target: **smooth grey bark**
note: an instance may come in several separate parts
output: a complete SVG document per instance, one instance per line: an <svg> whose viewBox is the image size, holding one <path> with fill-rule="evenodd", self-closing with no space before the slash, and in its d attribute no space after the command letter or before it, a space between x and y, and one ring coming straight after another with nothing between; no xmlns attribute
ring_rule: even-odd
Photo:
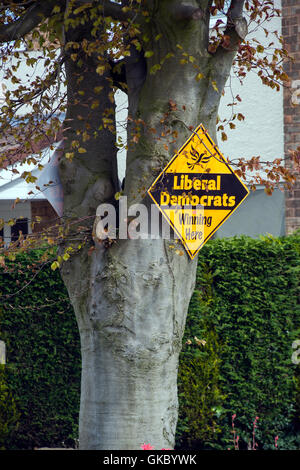
<svg viewBox="0 0 300 470"><path fill-rule="evenodd" d="M178 409L177 390L178 360L189 301L194 288L197 259L191 261L186 253L179 257L168 240L155 240L118 240L108 248L95 240L95 249L88 255L88 248L94 243L91 239L85 247L62 266L61 272L75 310L81 338L82 370L80 419L80 449L138 449L144 441L158 448L173 448ZM190 134L189 126L196 126L202 122L208 129L212 137L216 139L215 126L220 97L231 67L236 48L226 51L219 49L214 56L207 52L209 15L207 9L211 1L189 1L194 10L200 6L205 14L175 20L173 14L181 2L173 0L149 1L151 21L143 24L143 33L151 39L144 47L155 52L146 62L143 53L135 53L126 61L129 107L129 116L147 124L140 129L141 136L137 144L130 144L128 150L125 189L129 204L143 201L149 205L145 191ZM60 168L65 197L64 215L73 217L94 216L99 203L110 201L116 189L113 174L115 152L112 134L102 132L85 143L87 154L77 156L72 162L62 161ZM83 81L78 85L75 79L76 66L70 59L67 63L67 75L69 94L66 134L68 147L76 134L76 127L82 125L75 116L82 115L96 127L102 110L111 106L107 98L109 86L105 76L98 77L91 64L87 64ZM80 102L74 105L78 91L84 88L87 97L95 82L103 86L100 110L93 114ZM165 126L179 134L175 143L171 138L158 139ZM193 68L193 62L181 66L182 51L194 58L200 69ZM150 73L152 66L160 62L172 52L155 74ZM131 140L136 123L128 125L128 142ZM205 76L199 83L195 78L199 71ZM87 231L92 231L91 222L86 222ZM156 129L156 134L150 133L149 128ZM163 36L157 41L153 40L159 34ZM215 81L219 92L211 85Z"/></svg>
<svg viewBox="0 0 300 470"><path fill-rule="evenodd" d="M65 264L64 277L69 288L74 285L74 271L81 272L81 281L76 283L78 289L77 293L70 289L80 331L82 355L82 377L80 423L80 449L139 449L143 442L151 443L156 449L169 448L174 445L174 437L177 420L177 366L188 303L193 290L196 262L191 263L186 256L179 257L173 250L169 250L167 241L132 240L117 244L108 251L99 245L87 265L83 255L72 262L71 272Z"/></svg>

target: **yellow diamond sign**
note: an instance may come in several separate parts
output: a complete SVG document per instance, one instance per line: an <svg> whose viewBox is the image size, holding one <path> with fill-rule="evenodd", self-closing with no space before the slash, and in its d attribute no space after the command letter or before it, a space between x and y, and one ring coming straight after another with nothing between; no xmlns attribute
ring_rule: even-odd
<svg viewBox="0 0 300 470"><path fill-rule="evenodd" d="M148 193L154 202L182 241L191 259L193 259L202 247L217 230L229 217L249 194L248 190L229 165L201 123L175 155L149 188Z"/></svg>

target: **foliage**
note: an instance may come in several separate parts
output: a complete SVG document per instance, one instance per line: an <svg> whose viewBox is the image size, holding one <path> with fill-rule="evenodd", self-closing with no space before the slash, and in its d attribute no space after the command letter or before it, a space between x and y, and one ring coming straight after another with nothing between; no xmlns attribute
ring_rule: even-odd
<svg viewBox="0 0 300 470"><path fill-rule="evenodd" d="M296 338L300 322L299 295L299 282L300 260L299 252L300 240L299 234L289 237L276 239L270 236L255 240L245 237L210 241L200 252L196 289L190 305L184 342L195 336L207 341L202 350L206 347L213 332L215 339L214 354L217 358L213 388L205 387L212 382L205 382L204 375L211 366L207 361L207 355L199 355L197 348L185 347L181 355L179 376L183 382L179 383L179 390L185 389L188 378L204 391L192 405L194 409L209 407L210 413L205 412L197 433L198 445L224 449L232 444L232 415L236 414L235 428L240 440L240 448L246 448L252 433L252 423L256 416L260 417L256 432L256 441L260 449L274 449L274 437L278 435L278 449L299 449L299 418L296 407L297 399L299 411L299 384L297 397L296 377L297 367L291 361L292 343ZM191 403L190 397L180 394L181 416L189 416L184 428L180 424L178 439L179 445L185 436L195 432L201 411L196 412L195 420L189 410ZM191 374L191 368L187 366L186 354L198 352L198 366L197 375ZM213 422L211 416L215 408L221 410ZM222 432L216 435L212 433L214 426L220 427Z"/></svg>
<svg viewBox="0 0 300 470"><path fill-rule="evenodd" d="M115 111L114 94L117 89L127 92L130 102L145 81L162 82L175 65L179 76L192 73L195 87L201 89L205 83L210 99L209 108L216 106L222 94L225 83L213 70L218 62L223 65L228 61L228 72L233 62L233 72L242 83L249 71L255 71L263 84L276 90L289 81L282 65L291 57L284 46L282 36L272 28L270 21L282 14L273 0L258 0L199 2L190 7L183 2L157 2L146 0L123 0L116 3L108 0L85 2L78 0L50 0L46 2L12 2L7 0L0 12L1 69L3 73L3 104L0 109L0 131L7 141L15 145L4 146L0 161L0 166L5 166L23 155L26 162L43 167L39 153L45 138L48 146L61 138L64 127L65 145L62 167L74 161L78 167L78 161L87 162L94 159L94 147L105 148L108 155L102 159L112 161L115 157ZM146 123L140 112L128 116L128 144L118 141L116 145L131 152L138 152L139 139L152 137L162 143L161 153L169 160L179 133L175 123L180 121L184 128L192 130L200 123L190 121L187 108L168 95L156 125L150 117ZM292 184L299 165L299 153L290 152L291 165L285 165L282 157L268 163L258 156L233 162L238 175L248 179L252 188L259 184L265 185L266 191L270 195L280 179ZM227 130L236 128L236 122L246 119L238 108L241 98L237 94L228 105L233 110L229 119L223 119L216 114L215 119L221 139L227 140ZM10 250L25 249L45 240L53 242L53 234L44 230L40 237L36 235L22 238L16 246L11 245ZM182 39L175 38L164 50L166 28L170 20L176 26L175 31L184 31ZM194 43L189 42L187 32L203 30L203 46L195 50ZM28 183L38 183L30 170L19 174ZM82 243L89 237L83 227L75 226ZM90 193L96 177L94 171L84 191ZM99 174L111 172L109 180L116 179L111 168L104 165ZM140 82L131 81L130 76L141 76L141 66L144 75ZM266 39L261 45L255 34L259 30ZM57 232L56 241L67 238L67 233ZM24 78L19 72L25 64L29 71ZM64 214L64 222L74 223L69 214ZM120 193L119 183L114 182L115 195ZM88 76L93 76L91 86L85 87ZM145 185L141 173L139 193ZM62 257L53 264L54 268L62 263ZM83 215L77 215L77 221L82 223ZM4 222L14 224L16 220L12 219ZM113 195L109 194L105 200L110 200ZM151 113L156 113L156 104ZM241 21L243 11L246 18ZM252 34L248 39L248 29Z"/></svg>
<svg viewBox="0 0 300 470"><path fill-rule="evenodd" d="M202 305L200 292L196 290L191 300L189 308L188 321L185 334L186 341L182 351L178 377L179 391L179 401L185 405L180 407L179 417L179 421L177 429L178 439L183 446L186 440L188 446L197 441L205 442L214 439L216 433L222 432L217 422L217 418L222 411L222 404L225 398L221 392L219 382L221 345L217 335L212 326L209 322L205 322L205 339L198 338L199 332L203 330L203 319L199 311ZM210 289L206 292L205 307L208 308L212 299L212 293ZM205 273L210 278L210 272Z"/></svg>
<svg viewBox="0 0 300 470"><path fill-rule="evenodd" d="M44 266L41 259L44 254L41 250L28 254L18 255L15 261L7 261L6 271L0 272L2 314L0 326L1 339L6 342L7 350L6 381L20 414L18 427L13 434L6 436L5 447L9 449L30 449L35 447L73 445L77 435L80 382L80 351L78 330L73 311L64 286L58 273L51 270L49 264ZM35 272L27 268L35 265ZM4 399L1 393L0 404Z"/></svg>
<svg viewBox="0 0 300 470"><path fill-rule="evenodd" d="M299 299L300 235L278 238L266 237L255 240L245 237L210 241L200 252L196 286L190 305L179 370L179 391L180 411L177 432L177 447L209 448L226 449L233 446L232 415L236 414L235 427L241 449L245 448L252 436L252 424L255 417L259 416L256 432L256 441L260 449L274 449L274 438L278 435L278 449L295 449L298 445L300 392L299 387L299 368L291 363L292 342L299 337ZM13 397L19 413L19 427L11 434L15 421L10 421L10 432L5 441L6 448L27 448L58 445L73 445L76 438L79 402L80 362L79 342L77 328L65 289L57 271L52 271L49 263L40 270L42 250L28 255L22 254L13 262L8 262L5 273L1 271L2 301L1 338L7 342L8 362L6 369L6 385ZM36 264L36 275L34 279L27 266ZM0 404L4 401L2 391ZM23 285L33 280L22 290Z"/></svg>
<svg viewBox="0 0 300 470"><path fill-rule="evenodd" d="M4 450L5 448L4 444L9 440L14 430L17 429L18 424L19 414L16 407L15 401L9 388L6 381L5 369L5 365L0 365L0 450Z"/></svg>

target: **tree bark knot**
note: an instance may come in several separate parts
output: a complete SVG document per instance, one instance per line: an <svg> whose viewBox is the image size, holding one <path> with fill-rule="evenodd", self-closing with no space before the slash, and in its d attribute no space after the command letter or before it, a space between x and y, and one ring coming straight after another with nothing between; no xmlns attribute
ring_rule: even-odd
<svg viewBox="0 0 300 470"><path fill-rule="evenodd" d="M243 41L248 33L248 27L247 20L243 17L239 17L241 18L234 19L233 22L234 27L236 32Z"/></svg>

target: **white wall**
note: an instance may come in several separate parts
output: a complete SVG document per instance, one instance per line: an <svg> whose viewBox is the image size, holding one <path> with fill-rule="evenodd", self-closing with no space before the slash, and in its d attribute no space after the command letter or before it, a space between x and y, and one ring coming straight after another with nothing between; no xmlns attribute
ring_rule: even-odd
<svg viewBox="0 0 300 470"><path fill-rule="evenodd" d="M226 105L232 102L232 96L240 95L242 101L236 108L236 112L242 113L245 117L245 121L241 121L235 120L236 129L231 130L227 126L225 130L228 137L228 141L222 141L220 135L218 135L218 145L222 153L231 160L241 157L250 158L253 156L261 156L263 161L272 161L276 158L282 158L284 155L283 88L278 92L262 84L261 80L253 70L247 74L242 86L232 72L225 88L225 95L221 100L219 111L220 118L224 119L230 116L232 108ZM249 39L255 38L265 45L273 41L277 41L272 33L266 38L262 28L256 29L256 31L249 35ZM264 27L271 31L277 31L281 35L281 18L275 18L269 23L264 24ZM280 8L281 1L275 0L276 7Z"/></svg>
<svg viewBox="0 0 300 470"><path fill-rule="evenodd" d="M24 51L15 51L20 55L17 57L12 57L4 63L0 63L0 107L5 104L4 95L4 90L14 91L21 85L29 87L32 81L40 77L42 78L46 76L49 71L45 66L45 62L48 58L43 56L43 52L38 50ZM16 116L21 116L31 111L31 105L24 105L18 109ZM6 71L7 69L13 72L13 76L20 80L20 83L13 83L11 79L7 80L5 79ZM36 58L36 62L32 64L27 63L28 58ZM64 93L64 87L62 82L61 85L61 93ZM55 96L52 103L54 107L56 101ZM18 67L15 72L12 68L17 66ZM56 51L57 55L59 55L59 50ZM36 101L40 100L38 97Z"/></svg>
<svg viewBox="0 0 300 470"><path fill-rule="evenodd" d="M235 96L238 94L242 99L242 103L238 104L237 112L242 113L245 117L245 121L233 121L236 125L236 129L230 130L227 126L225 129L228 137L228 141L222 141L220 135L218 135L218 142L221 152L227 157L234 159L241 157L249 158L260 155L264 161L271 161L275 158L282 158L284 154L283 111L283 94L282 89L278 92L262 85L259 78L252 72L250 72L243 85L239 84L236 78L232 77L230 80L232 90ZM219 110L219 114L223 119L229 116L229 107L226 106L230 101L230 94L229 83L227 83L225 96L222 98Z"/></svg>
<svg viewBox="0 0 300 470"><path fill-rule="evenodd" d="M245 121L234 120L237 129L231 130L226 129L228 140L223 142L219 134L218 139L218 145L222 153L231 160L243 157L248 159L254 156L260 156L262 161L272 161L276 158L284 158L284 129L283 88L278 92L262 84L255 71L250 71L241 86L238 79L232 73L226 85L225 94L220 103L219 114L221 120L231 115L231 108L226 105L232 101L232 96L240 95L242 101L235 110L245 115ZM284 193L279 189L275 190L272 196L267 196L262 188L258 186L256 192L252 192L230 218L221 227L216 234L217 237L225 237L242 234L246 234L255 237L261 234L269 233L275 236L281 236L285 234L285 200ZM278 45L275 36L271 34L266 38L261 28L248 36L257 39L266 46L273 41ZM263 25L270 31L277 31L281 35L281 17L276 17L271 22ZM275 0L275 8L281 8L281 0ZM254 173L248 173L248 181ZM264 176L264 172L260 171L260 175Z"/></svg>

